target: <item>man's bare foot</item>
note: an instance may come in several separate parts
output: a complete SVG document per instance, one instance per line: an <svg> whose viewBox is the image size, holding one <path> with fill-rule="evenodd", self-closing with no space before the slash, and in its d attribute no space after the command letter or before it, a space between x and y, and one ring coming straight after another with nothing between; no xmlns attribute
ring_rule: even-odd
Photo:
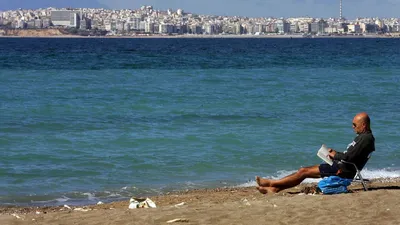
<svg viewBox="0 0 400 225"><path fill-rule="evenodd" d="M270 187L271 185L271 184L270 180L262 178L258 176L257 175L255 179L257 183L257 184L262 187Z"/></svg>
<svg viewBox="0 0 400 225"><path fill-rule="evenodd" d="M273 187L256 187L259 192L263 194L267 194L268 193L273 194L279 192L279 190L277 188Z"/></svg>

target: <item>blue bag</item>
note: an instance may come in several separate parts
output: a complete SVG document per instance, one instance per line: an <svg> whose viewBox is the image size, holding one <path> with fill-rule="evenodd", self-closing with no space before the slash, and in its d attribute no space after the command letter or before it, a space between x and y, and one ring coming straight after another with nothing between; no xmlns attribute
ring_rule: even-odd
<svg viewBox="0 0 400 225"><path fill-rule="evenodd" d="M324 178L318 183L318 187L322 192L324 194L333 194L346 193L348 192L347 187L348 186L351 184L352 179L348 179L342 178L338 176L330 176Z"/></svg>

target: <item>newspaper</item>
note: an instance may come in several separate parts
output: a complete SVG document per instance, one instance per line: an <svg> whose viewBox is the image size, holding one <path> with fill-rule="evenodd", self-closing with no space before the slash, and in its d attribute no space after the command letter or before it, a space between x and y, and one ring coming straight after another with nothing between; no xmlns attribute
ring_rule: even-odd
<svg viewBox="0 0 400 225"><path fill-rule="evenodd" d="M318 158L319 157L324 161L330 165L332 166L333 165L333 161L329 156L329 152L327 147L324 143L318 151L317 154Z"/></svg>

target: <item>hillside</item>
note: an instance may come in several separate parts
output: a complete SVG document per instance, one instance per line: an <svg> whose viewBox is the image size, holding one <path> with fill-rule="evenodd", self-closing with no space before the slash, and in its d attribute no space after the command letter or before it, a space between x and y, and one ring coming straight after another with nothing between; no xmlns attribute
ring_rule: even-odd
<svg viewBox="0 0 400 225"><path fill-rule="evenodd" d="M28 37L44 37L59 36L70 35L67 33L59 29L0 29L0 36L9 36Z"/></svg>

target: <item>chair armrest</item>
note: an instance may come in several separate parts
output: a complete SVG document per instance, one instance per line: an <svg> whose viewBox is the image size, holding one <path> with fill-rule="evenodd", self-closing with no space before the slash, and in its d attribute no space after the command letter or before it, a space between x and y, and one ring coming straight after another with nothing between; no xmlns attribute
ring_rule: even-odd
<svg viewBox="0 0 400 225"><path fill-rule="evenodd" d="M353 165L356 170L356 171L360 171L359 170L356 165L357 164L351 163L353 162L348 162L344 160L340 160L341 164L342 163Z"/></svg>

